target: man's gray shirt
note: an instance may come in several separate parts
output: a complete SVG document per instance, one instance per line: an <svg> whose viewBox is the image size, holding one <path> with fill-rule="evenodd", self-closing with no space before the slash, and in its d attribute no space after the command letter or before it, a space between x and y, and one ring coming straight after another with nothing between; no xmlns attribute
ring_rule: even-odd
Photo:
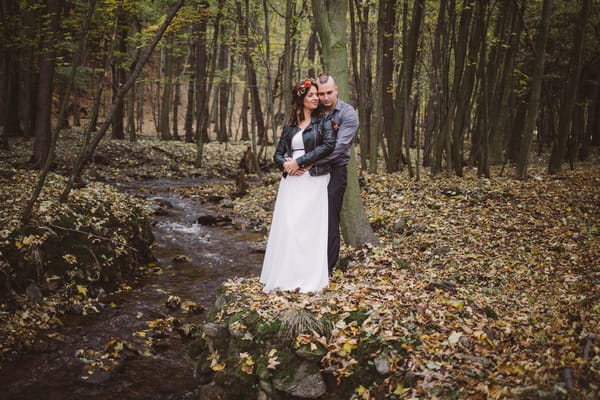
<svg viewBox="0 0 600 400"><path fill-rule="evenodd" d="M330 115L332 116L333 121L338 127L335 150L328 156L316 163L319 164L325 164L329 163L333 166L343 166L347 164L350 158L350 153L354 138L358 130L359 124L358 116L354 108L350 105L338 98L337 103Z"/></svg>

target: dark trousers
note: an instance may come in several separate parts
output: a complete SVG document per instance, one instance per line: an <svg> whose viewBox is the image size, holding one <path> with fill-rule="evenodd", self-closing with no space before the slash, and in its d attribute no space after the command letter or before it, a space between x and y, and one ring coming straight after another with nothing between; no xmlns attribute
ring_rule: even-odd
<svg viewBox="0 0 600 400"><path fill-rule="evenodd" d="M332 166L330 174L330 180L328 186L328 262L329 274L331 274L336 263L339 257L340 243L340 231L339 227L340 221L340 217L345 189L347 182L347 170L345 165L341 166Z"/></svg>

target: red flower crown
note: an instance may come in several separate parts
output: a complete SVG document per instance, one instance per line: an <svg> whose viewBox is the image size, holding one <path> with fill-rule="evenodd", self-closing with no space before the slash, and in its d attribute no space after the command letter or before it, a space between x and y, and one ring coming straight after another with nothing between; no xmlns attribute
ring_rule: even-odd
<svg viewBox="0 0 600 400"><path fill-rule="evenodd" d="M296 95L300 97L301 96L305 94L312 85L310 81L309 80L305 80L304 82L296 86L295 91Z"/></svg>

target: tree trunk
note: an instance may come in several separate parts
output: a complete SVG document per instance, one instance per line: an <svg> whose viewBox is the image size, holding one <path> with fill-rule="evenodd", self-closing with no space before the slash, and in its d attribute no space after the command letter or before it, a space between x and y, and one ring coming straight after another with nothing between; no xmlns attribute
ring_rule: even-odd
<svg viewBox="0 0 600 400"><path fill-rule="evenodd" d="M358 18L358 29L356 29L359 36L358 43L358 49L353 51L353 59L358 61L358 66L354 65L354 82L357 89L359 120L361 122L359 130L359 141L361 153L360 161L362 170L367 170L367 161L370 157L369 148L371 137L372 92L371 50L370 41L369 24L370 2L361 3L357 0L353 2L356 8L356 14ZM375 146L376 152L379 146ZM357 46L353 42L353 47ZM353 8L351 3L350 10Z"/></svg>
<svg viewBox="0 0 600 400"><path fill-rule="evenodd" d="M281 85L281 90L282 94L281 99L284 109L290 106L292 101L292 96L291 89L294 84L293 79L293 71L292 67L293 63L294 45L294 37L297 33L296 0L286 0L285 19L285 30L283 60L283 73Z"/></svg>
<svg viewBox="0 0 600 400"><path fill-rule="evenodd" d="M393 124L393 131L399 135L399 139L397 143L398 148L394 150L396 155L392 157L392 149L390 148L390 165L398 170L400 166L402 151L401 145L403 136L407 145L406 156L409 167L409 173L412 178L413 174L412 167L410 162L409 143L408 137L409 133L409 123L410 115L408 111L412 89L412 85L417 52L422 23L425 9L425 4L424 0L415 0L412 14L410 27L407 35L405 61L401 66L400 73L397 79L398 83L396 91L396 100Z"/></svg>
<svg viewBox="0 0 600 400"><path fill-rule="evenodd" d="M446 25L447 2L443 1L440 5L436 27L434 43L432 54L432 70L431 75L432 95L431 107L428 109L432 119L430 127L431 137L431 155L432 161L430 167L433 174L440 172L442 169L442 156L446 142L449 138L447 136L447 130L442 129L442 123L447 105L446 93L442 78L444 66L443 67L446 50L444 44L448 35Z"/></svg>
<svg viewBox="0 0 600 400"><path fill-rule="evenodd" d="M49 152L51 140L51 123L52 97L54 82L54 72L56 57L56 51L55 46L59 32L60 14L64 0L47 0L46 4L48 19L49 17L48 31L42 43L42 53L40 61L39 79L36 112L34 143L33 144L33 166L36 168L42 168L47 158Z"/></svg>
<svg viewBox="0 0 600 400"><path fill-rule="evenodd" d="M248 125L248 121L249 99L249 91L246 84L244 88L242 103L242 108L240 118L241 119L242 131L241 140L246 141L250 140Z"/></svg>
<svg viewBox="0 0 600 400"><path fill-rule="evenodd" d="M349 80L346 42L346 15L348 4L346 0L331 0L327 2L321 2L317 0L312 0L313 12L323 52L323 59L325 68L336 80L341 98L347 98L349 91L348 84ZM348 171L348 181L341 214L341 229L345 243L357 248L366 243L378 244L378 240L374 233L363 208L358 179L355 152L352 148L350 161L347 167Z"/></svg>
<svg viewBox="0 0 600 400"><path fill-rule="evenodd" d="M400 157L397 153L399 141L399 132L393 129L394 108L393 99L394 45L394 33L396 21L396 1L392 0L379 0L379 7L377 25L377 36L378 52L377 75L381 78L379 97L381 112L379 115L383 122L379 135L380 139L387 138L388 151L389 157L387 161L387 168L388 172L397 171Z"/></svg>
<svg viewBox="0 0 600 400"><path fill-rule="evenodd" d="M197 149L196 164L199 168L202 164L203 146L207 134L208 122L209 115L208 108L207 77L208 56L206 45L206 41L209 1L202 1L199 6L199 12L201 15L199 22L195 25L196 49L195 59L196 59L195 79L196 91L195 89L196 109L196 137Z"/></svg>
<svg viewBox="0 0 600 400"><path fill-rule="evenodd" d="M109 127L116 110L126 94L133 85L167 28L183 4L185 0L180 0L170 8L162 24L155 34L150 44L143 51L134 69L130 74L124 85L120 87L115 100L102 126L91 142L84 148L71 172L68 183L59 199L63 202L67 201L70 192L76 179L80 177L86 163L93 155L96 148L106 133Z"/></svg>
<svg viewBox="0 0 600 400"><path fill-rule="evenodd" d="M265 139L266 141L266 132L262 110L261 106L256 73L251 53L254 47L253 41L248 33L249 1L246 0L245 6L246 10L246 18L243 17L240 3L238 0L237 5L239 24L241 28L241 37L247 39L247 43L244 50L244 58L246 65L247 81L250 92L253 112L254 115L258 138L258 144L262 144Z"/></svg>
<svg viewBox="0 0 600 400"><path fill-rule="evenodd" d="M173 45L174 39L173 34L168 34L166 38L166 42L164 48L165 56L163 76L165 80L163 87L162 98L161 102L159 122L160 132L160 138L163 140L171 140L170 127L170 114L172 109L173 77L174 70L173 49Z"/></svg>
<svg viewBox="0 0 600 400"><path fill-rule="evenodd" d="M125 83L126 77L126 72L123 66L123 60L118 58L113 58L113 63L111 67L113 79L112 96L112 101L115 105L115 100L121 86ZM124 102L119 102L113 117L111 137L114 139L125 139L124 123L125 113L125 106ZM122 55L127 54L127 45L126 41L128 32L128 22L126 19L125 13L123 10L119 18L119 27L116 42L116 50Z"/></svg>
<svg viewBox="0 0 600 400"><path fill-rule="evenodd" d="M552 174L556 174L560 172L567 148L567 143L569 136L574 104L577 95L577 91L579 87L582 67L583 48L585 27L591 10L591 0L582 0L581 12L578 19L575 24L575 30L571 58L569 64L569 72L567 76L567 83L562 98L560 107L558 131L558 136L553 148L549 162L548 169L548 173Z"/></svg>
<svg viewBox="0 0 600 400"><path fill-rule="evenodd" d="M527 179L528 175L527 171L528 169L530 151L533 133L537 118L541 89L544 73L545 54L549 32L550 22L552 12L553 0L544 0L538 33L536 38L534 70L530 90L530 96L528 102L526 115L517 166L517 178L523 180Z"/></svg>
<svg viewBox="0 0 600 400"><path fill-rule="evenodd" d="M194 136L193 128L194 116L195 92L195 87L196 51L193 43L190 42L189 45L189 63L190 67L187 94L187 103L186 110L184 127L185 137L185 141L189 143L193 142Z"/></svg>
<svg viewBox="0 0 600 400"><path fill-rule="evenodd" d="M84 22L79 35L80 40L79 47L73 58L70 73L64 89L65 91L63 100L59 106L59 110L55 127L51 134L51 138L47 156L35 187L30 198L25 206L21 216L21 220L25 225L29 222L34 206L40 194L51 166L54 160L56 146L58 142L59 135L62 118L66 115L68 100L71 91L74 85L79 65L86 47L87 34L89 25L96 6L96 0L91 0L88 4L88 8Z"/></svg>
<svg viewBox="0 0 600 400"><path fill-rule="evenodd" d="M217 138L219 142L223 143L228 141L227 123L229 96L229 88L228 81L225 77L225 73L228 69L229 53L229 49L223 38L220 43L220 47L218 59L218 66L220 81L218 87L218 123ZM224 25L222 30L224 38L228 34L226 25Z"/></svg>

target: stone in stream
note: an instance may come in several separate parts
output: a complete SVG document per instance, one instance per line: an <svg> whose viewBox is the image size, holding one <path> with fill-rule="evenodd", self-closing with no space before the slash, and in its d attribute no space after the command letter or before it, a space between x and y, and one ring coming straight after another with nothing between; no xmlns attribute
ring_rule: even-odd
<svg viewBox="0 0 600 400"><path fill-rule="evenodd" d="M196 222L201 225L213 226L217 225L222 226L231 224L232 221L230 217L221 215L204 214L197 217Z"/></svg>

